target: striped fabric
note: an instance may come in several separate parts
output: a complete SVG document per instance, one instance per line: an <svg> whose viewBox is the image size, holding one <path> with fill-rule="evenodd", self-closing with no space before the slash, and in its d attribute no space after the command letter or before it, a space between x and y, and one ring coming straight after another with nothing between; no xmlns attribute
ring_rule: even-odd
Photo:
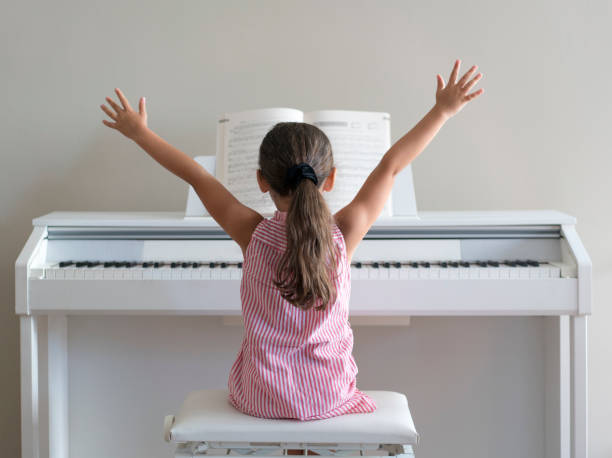
<svg viewBox="0 0 612 458"><path fill-rule="evenodd" d="M352 413L366 413L376 410L375 401L356 388L357 365L352 355L353 335L348 318L348 305L350 293L350 273L343 236L337 226L333 227L335 243L340 247L341 257L336 284L338 300L324 311L309 310L305 311L284 300L273 283L274 273L281 256L286 247L285 224L286 213L277 210L272 218L262 220L254 231L244 259L241 287L242 310L245 332L238 356L231 368L228 383L230 403L243 413L257 417L308 420L322 419Z"/></svg>

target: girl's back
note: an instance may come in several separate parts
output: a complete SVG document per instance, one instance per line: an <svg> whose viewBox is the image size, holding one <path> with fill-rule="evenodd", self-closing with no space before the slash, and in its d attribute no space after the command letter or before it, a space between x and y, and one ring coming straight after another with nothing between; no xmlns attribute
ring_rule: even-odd
<svg viewBox="0 0 612 458"><path fill-rule="evenodd" d="M230 371L229 383L230 401L236 408L250 415L267 418L288 418L304 420L322 419L345 414L372 412L377 408L375 402L356 388L357 365L352 355L353 336L348 317L348 305L350 293L350 273L343 236L337 226L333 226L333 240L338 249L339 256L335 282L337 299L324 310L302 309L285 300L273 282L277 266L286 247L285 219L288 213L277 210L272 218L263 220L257 225L246 251L241 288L242 308L245 330L242 346Z"/></svg>

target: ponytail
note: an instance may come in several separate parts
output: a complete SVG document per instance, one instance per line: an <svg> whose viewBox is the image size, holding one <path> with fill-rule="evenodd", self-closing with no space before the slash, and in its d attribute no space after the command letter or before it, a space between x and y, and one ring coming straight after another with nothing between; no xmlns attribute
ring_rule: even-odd
<svg viewBox="0 0 612 458"><path fill-rule="evenodd" d="M278 265L276 285L279 289L283 298L295 305L305 309L315 308L324 310L336 301L335 272L338 259L331 229L333 220L329 208L314 182L309 179L302 179L296 187L285 221L287 240L287 247ZM319 298L321 302L319 306L314 306Z"/></svg>
<svg viewBox="0 0 612 458"><path fill-rule="evenodd" d="M324 310L336 301L336 271L339 255L332 233L333 217L319 189L330 174L333 167L333 157L330 141L323 131L311 124L294 122L282 122L276 124L265 136L260 147L259 164L261 175L269 184L272 190L280 196L293 196L285 220L287 246L278 264L274 284L278 287L282 297L293 305L307 310L311 308Z"/></svg>

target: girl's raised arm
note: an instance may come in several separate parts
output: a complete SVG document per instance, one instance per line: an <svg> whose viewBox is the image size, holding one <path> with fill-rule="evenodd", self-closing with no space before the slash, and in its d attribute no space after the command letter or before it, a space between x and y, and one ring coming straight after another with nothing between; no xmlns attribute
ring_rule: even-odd
<svg viewBox="0 0 612 458"><path fill-rule="evenodd" d="M249 242L254 228L263 218L260 214L238 201L214 176L209 173L188 155L172 146L147 127L147 116L144 96L140 100L138 113L133 110L125 97L117 87L115 90L122 106L115 103L110 97L106 97L107 101L115 111L111 111L107 106L101 105L102 110L116 122L102 121L107 126L117 130L134 141L159 163L167 169L190 184L194 189L210 214L217 222L241 247L244 253Z"/></svg>
<svg viewBox="0 0 612 458"><path fill-rule="evenodd" d="M474 66L469 70L457 81L460 60L456 60L446 87L443 78L437 74L436 104L424 117L421 121L393 145L385 154L377 166L370 174L353 200L334 215L335 221L343 234L345 240L348 258L351 259L354 251L382 210L391 192L396 175L418 156L434 137L445 122L463 108L463 106L484 92L484 88L468 94L470 90L482 76L481 72L469 81L468 79L478 66Z"/></svg>

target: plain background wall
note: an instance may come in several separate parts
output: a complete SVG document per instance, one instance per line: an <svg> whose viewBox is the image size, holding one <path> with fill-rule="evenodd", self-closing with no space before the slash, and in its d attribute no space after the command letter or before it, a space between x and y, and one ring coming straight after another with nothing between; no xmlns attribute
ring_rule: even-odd
<svg viewBox="0 0 612 458"><path fill-rule="evenodd" d="M476 88L485 87L485 93L447 123L427 149L413 162L418 208L425 210L557 209L578 217L578 231L593 260L593 315L589 325L590 448L592 458L612 456L611 351L612 250L609 176L611 168L610 131L612 88L608 46L612 37L610 3L603 0L588 2L553 1L381 2L348 1L82 2L73 0L50 2L5 2L0 20L1 81L2 85L0 193L0 301L0 455L14 458L19 454L19 326L14 311L14 262L30 232L32 218L55 210L144 211L182 211L188 188L127 139L100 123L106 117L98 106L119 86L136 108L139 96L147 96L150 128L190 155L214 154L216 118L221 113L261 107L284 106L307 110L328 108L385 111L391 113L393 142L411 128L435 103L436 72L447 80L454 58L462 58L462 73L474 62L485 75Z"/></svg>

